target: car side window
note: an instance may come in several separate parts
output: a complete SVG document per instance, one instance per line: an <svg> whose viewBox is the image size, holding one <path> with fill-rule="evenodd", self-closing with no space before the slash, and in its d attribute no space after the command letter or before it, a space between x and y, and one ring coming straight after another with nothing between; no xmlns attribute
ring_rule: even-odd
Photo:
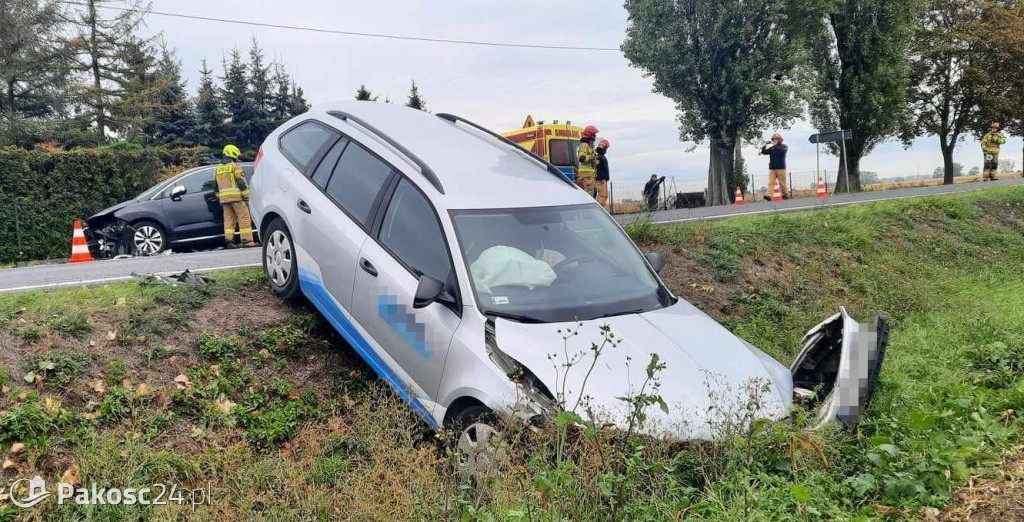
<svg viewBox="0 0 1024 522"><path fill-rule="evenodd" d="M305 122L289 130L281 137L279 142L282 153L292 162L299 171L305 172L320 150L336 137L335 133L323 126L312 122Z"/></svg>
<svg viewBox="0 0 1024 522"><path fill-rule="evenodd" d="M373 204L391 172L391 167L358 144L350 143L343 152L326 187L327 194L363 226L367 226Z"/></svg>
<svg viewBox="0 0 1024 522"><path fill-rule="evenodd" d="M380 242L402 262L419 274L424 274L446 283L452 270L441 226L429 202L422 193L407 180L403 178L397 186L388 206L378 238Z"/></svg>
<svg viewBox="0 0 1024 522"><path fill-rule="evenodd" d="M179 186L185 186L186 190L186 195L197 194L209 191L216 190L215 170L211 168L207 168L196 172L187 176L168 186L164 193L164 197L170 197L170 194L174 187Z"/></svg>
<svg viewBox="0 0 1024 522"><path fill-rule="evenodd" d="M338 160L345 148L349 140L343 137L339 140L323 158L311 177L313 182L322 189L325 188Z"/></svg>

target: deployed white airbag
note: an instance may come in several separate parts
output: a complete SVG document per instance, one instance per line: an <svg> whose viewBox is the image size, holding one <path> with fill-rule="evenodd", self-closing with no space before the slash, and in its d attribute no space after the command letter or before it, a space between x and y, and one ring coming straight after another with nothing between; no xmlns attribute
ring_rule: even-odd
<svg viewBox="0 0 1024 522"><path fill-rule="evenodd" d="M548 286L558 277L546 261L536 259L520 249L503 245L496 245L485 250L470 267L471 272L478 291L490 293L492 288L498 286L520 286L530 288Z"/></svg>

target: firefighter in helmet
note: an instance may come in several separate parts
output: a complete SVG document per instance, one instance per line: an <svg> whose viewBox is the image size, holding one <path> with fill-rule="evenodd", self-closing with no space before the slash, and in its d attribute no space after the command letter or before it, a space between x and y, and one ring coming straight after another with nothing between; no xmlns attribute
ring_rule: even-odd
<svg viewBox="0 0 1024 522"><path fill-rule="evenodd" d="M595 149L598 157L598 162L596 172L596 200L603 206L607 207L608 199L608 183L610 180L610 174L608 160L606 156L607 151L610 146L610 141L602 138Z"/></svg>
<svg viewBox="0 0 1024 522"><path fill-rule="evenodd" d="M981 143L984 159L984 168L982 176L982 181L997 180L996 176L999 166L999 154L1001 145L1006 144L1006 137L1000 132L1000 123L992 123L990 127L990 131L982 137Z"/></svg>
<svg viewBox="0 0 1024 522"><path fill-rule="evenodd" d="M234 232L237 224L240 232L242 247L254 246L252 223L247 203L249 192L241 167L236 163L242 153L238 147L232 144L227 144L223 150L224 161L216 168L217 195L223 211L226 248L235 248L234 241Z"/></svg>
<svg viewBox="0 0 1024 522"><path fill-rule="evenodd" d="M594 196L594 188L598 163L598 157L593 148L599 130L594 125L589 125L582 130L578 153L579 164L576 182L587 194Z"/></svg>

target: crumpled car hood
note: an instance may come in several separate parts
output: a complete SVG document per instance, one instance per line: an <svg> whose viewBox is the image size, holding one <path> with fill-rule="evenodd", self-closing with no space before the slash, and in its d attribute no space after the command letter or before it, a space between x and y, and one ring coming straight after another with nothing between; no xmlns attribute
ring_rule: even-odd
<svg viewBox="0 0 1024 522"><path fill-rule="evenodd" d="M577 413L590 413L601 423L624 428L629 427L630 407L622 398L642 393L659 395L669 407L666 414L658 405L645 409L647 418L639 432L680 440L693 439L712 439L745 414L747 405L758 402L758 409L743 422L758 418L779 418L785 415L792 400L793 387L790 369L737 337L689 303L681 300L671 307L655 311L587 321L577 328L578 323L528 324L499 319L495 323L495 340L499 349L533 372L556 397L562 396L568 410L581 401ZM602 325L607 325L617 344L605 346L592 370L593 354L592 343L602 344ZM652 353L657 353L665 369L656 373L657 390L650 381L643 389ZM579 332L563 342L562 336L571 330ZM576 363L566 369L565 360L579 358Z"/></svg>
<svg viewBox="0 0 1024 522"><path fill-rule="evenodd" d="M91 221L100 218L111 216L117 211L137 201L133 199L127 201L116 204L100 211L89 217L86 221Z"/></svg>

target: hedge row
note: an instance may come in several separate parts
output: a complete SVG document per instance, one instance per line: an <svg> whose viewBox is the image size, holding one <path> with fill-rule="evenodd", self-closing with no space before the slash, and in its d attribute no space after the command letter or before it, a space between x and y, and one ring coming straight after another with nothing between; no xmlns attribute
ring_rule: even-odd
<svg viewBox="0 0 1024 522"><path fill-rule="evenodd" d="M173 150L161 147L139 148L78 149L65 152L41 150L29 150L10 147L0 149L0 218L0 263L7 264L17 261L65 258L69 255L73 220L86 218L98 211L137 195L173 171L192 165L203 151L198 149Z"/></svg>

